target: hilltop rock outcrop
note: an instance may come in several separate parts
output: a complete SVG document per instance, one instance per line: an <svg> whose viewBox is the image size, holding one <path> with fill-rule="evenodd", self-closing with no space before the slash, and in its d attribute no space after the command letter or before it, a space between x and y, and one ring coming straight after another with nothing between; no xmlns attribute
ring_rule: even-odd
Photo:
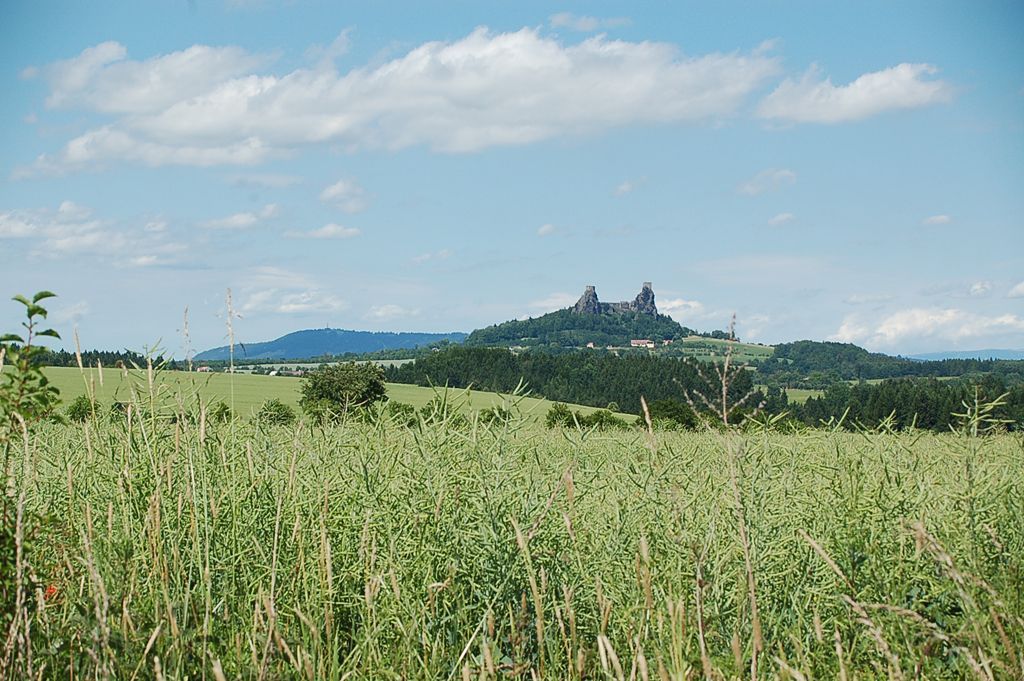
<svg viewBox="0 0 1024 681"><path fill-rule="evenodd" d="M657 316L658 312L655 302L655 296L651 282L644 282L640 292L633 301L625 301L613 303L604 303L600 302L596 293L595 286L591 285L586 286L584 293L571 309L575 314L619 314L633 312L648 315Z"/></svg>

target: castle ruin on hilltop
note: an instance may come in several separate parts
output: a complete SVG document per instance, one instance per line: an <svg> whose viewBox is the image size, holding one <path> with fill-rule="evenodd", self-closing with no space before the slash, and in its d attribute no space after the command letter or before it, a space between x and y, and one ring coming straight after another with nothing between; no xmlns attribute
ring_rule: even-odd
<svg viewBox="0 0 1024 681"><path fill-rule="evenodd" d="M586 286L584 293L573 307L572 311L577 314L606 314L639 313L653 316L658 314L651 282L644 282L640 292L633 301L626 301L611 303L600 302L597 296L595 286L591 285Z"/></svg>

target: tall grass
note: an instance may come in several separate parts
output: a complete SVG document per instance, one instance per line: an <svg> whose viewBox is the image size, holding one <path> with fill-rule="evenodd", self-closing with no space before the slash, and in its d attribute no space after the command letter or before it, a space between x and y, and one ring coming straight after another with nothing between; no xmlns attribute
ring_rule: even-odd
<svg viewBox="0 0 1024 681"><path fill-rule="evenodd" d="M99 413L80 425L41 425L16 450L15 494L25 550L20 564L36 578L23 616L5 638L0 678L202 678L206 679L481 678L1010 678L1024 676L1024 440L972 430L959 435L880 432L649 434L547 430L521 420L456 425L435 417L410 427L384 419L288 429L238 421L221 425L184 413L197 397L166 395L148 378L125 415L113 420Z"/></svg>

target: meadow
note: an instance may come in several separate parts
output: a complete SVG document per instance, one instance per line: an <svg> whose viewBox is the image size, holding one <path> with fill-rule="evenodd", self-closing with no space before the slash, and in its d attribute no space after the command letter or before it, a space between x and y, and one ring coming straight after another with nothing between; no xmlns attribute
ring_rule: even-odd
<svg viewBox="0 0 1024 681"><path fill-rule="evenodd" d="M72 425L41 423L12 448L12 498L17 506L21 608L0 656L1 678L386 679L1011 678L1024 676L1024 442L1019 435L985 433L981 411L958 434L810 431L780 434L768 428L701 433L615 432L545 429L526 416L485 424L440 414L410 426L383 418L322 426L268 427L244 418L218 424L180 413L187 400L168 390L136 393L133 410L113 422L107 416Z"/></svg>
<svg viewBox="0 0 1024 681"><path fill-rule="evenodd" d="M153 376L152 391L178 400L191 401L198 397L208 405L221 400L238 416L249 417L267 400L277 399L293 407L298 408L301 379L296 377L255 375L242 373L206 373L175 371L156 371ZM79 395L91 395L103 405L108 406L117 401L130 402L134 394L151 394L150 379L146 369L85 368L48 367L43 371L67 403ZM506 404L509 397L486 391L447 389L447 397L468 413ZM387 385L388 399L422 408L438 395L445 393L444 389L393 383ZM520 410L530 420L542 420L552 403L545 399L526 396L519 403ZM593 413L597 408L572 404L573 409L583 414ZM620 414L624 418L635 420L635 416Z"/></svg>

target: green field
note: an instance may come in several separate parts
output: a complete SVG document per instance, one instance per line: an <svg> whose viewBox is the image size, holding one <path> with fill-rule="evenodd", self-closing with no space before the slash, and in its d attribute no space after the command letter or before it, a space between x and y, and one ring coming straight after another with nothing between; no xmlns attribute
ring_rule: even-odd
<svg viewBox="0 0 1024 681"><path fill-rule="evenodd" d="M165 371L154 373L155 391L168 398L188 400L197 393L207 404L222 400L233 407L234 413L248 417L266 401L275 398L293 406L298 406L301 378L242 374ZM130 401L133 390L144 395L149 395L149 378L145 371L110 369L99 370L58 367L47 367L45 375L60 390L63 401L68 402L77 396L91 393L102 403L108 405L116 401ZM449 389L449 398L465 410L476 411L508 403L508 397L490 392ZM426 387L402 384L387 384L389 399L421 408L442 391ZM531 419L543 418L552 403L544 399L525 397L519 403L519 408ZM573 405L574 409L586 415L597 410L592 407ZM631 415L619 415L633 420Z"/></svg>
<svg viewBox="0 0 1024 681"><path fill-rule="evenodd" d="M17 574L27 575L6 651L0 651L0 678L315 679L430 679L1021 678L1024 643L1024 445L1019 437L809 431L801 434L596 432L547 430L528 420L488 425L362 423L291 430L244 421L219 425L137 417L129 422L43 423L12 451L11 519L19 518ZM267 382L241 383L253 395Z"/></svg>
<svg viewBox="0 0 1024 681"><path fill-rule="evenodd" d="M740 363L769 358L774 353L774 347L761 345L715 339L698 336L691 336L661 348L660 352L666 354L680 354L684 356L702 360L721 360L731 348L733 360Z"/></svg>

